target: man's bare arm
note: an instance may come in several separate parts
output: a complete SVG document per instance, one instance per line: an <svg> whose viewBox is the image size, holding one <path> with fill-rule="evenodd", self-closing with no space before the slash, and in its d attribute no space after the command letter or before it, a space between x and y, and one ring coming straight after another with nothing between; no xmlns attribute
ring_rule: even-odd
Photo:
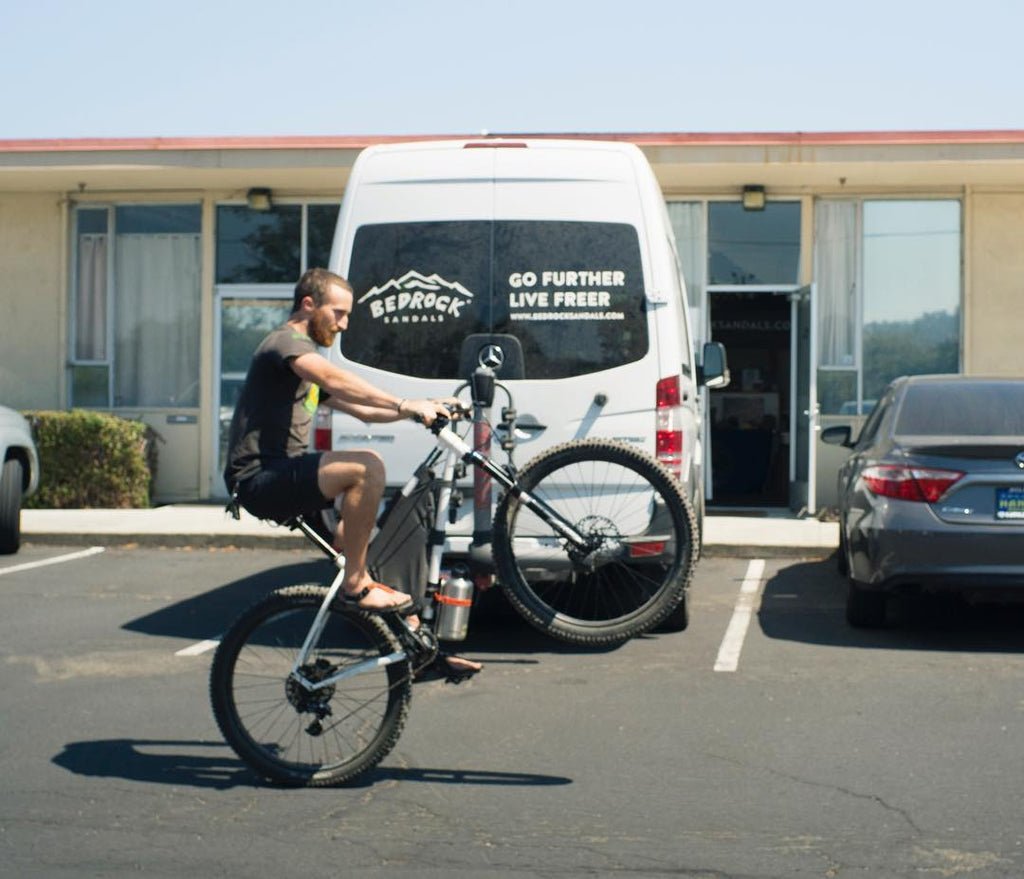
<svg viewBox="0 0 1024 879"><path fill-rule="evenodd" d="M365 423L388 423L404 419L406 415L400 415L396 408L383 408L351 403L329 397L325 399L321 399L321 403L333 409L350 415Z"/></svg>
<svg viewBox="0 0 1024 879"><path fill-rule="evenodd" d="M339 368L317 352L310 352L294 358L291 362L292 370L302 378L315 383L336 401L380 409L390 409L397 413L400 398L377 388L353 373Z"/></svg>
<svg viewBox="0 0 1024 879"><path fill-rule="evenodd" d="M443 404L430 400L402 399L378 388L349 371L341 369L318 353L310 352L294 358L291 362L293 371L302 378L314 382L329 395L328 405L342 411L347 411L364 421L382 421L416 417L429 426L438 415L448 415L447 410ZM378 415L384 409L395 413L395 419L386 419ZM367 418L350 409L344 409L346 405L360 410L371 417Z"/></svg>

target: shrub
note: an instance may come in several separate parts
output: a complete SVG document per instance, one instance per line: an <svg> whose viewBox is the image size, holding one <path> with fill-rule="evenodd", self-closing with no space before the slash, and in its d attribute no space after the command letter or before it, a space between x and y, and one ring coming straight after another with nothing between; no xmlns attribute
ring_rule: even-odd
<svg viewBox="0 0 1024 879"><path fill-rule="evenodd" d="M40 457L40 487L38 492L26 502L26 506L37 508L148 507L155 464L155 432L144 423L94 411L73 410L24 412L30 424Z"/></svg>

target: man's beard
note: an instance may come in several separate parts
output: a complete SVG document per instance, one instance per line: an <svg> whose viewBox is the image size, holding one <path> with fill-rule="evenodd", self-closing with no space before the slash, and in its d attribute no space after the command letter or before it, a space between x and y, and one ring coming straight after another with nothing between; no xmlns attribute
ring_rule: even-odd
<svg viewBox="0 0 1024 879"><path fill-rule="evenodd" d="M331 347L337 334L331 327L329 321L323 318L319 315L314 315L309 326L309 336L316 344L322 347Z"/></svg>

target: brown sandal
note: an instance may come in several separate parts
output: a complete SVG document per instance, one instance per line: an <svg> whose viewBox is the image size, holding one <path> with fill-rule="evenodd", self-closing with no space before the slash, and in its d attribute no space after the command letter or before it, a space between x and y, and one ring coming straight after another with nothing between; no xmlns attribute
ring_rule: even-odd
<svg viewBox="0 0 1024 879"><path fill-rule="evenodd" d="M340 591L334 600L342 606L370 614L386 615L391 614L407 614L413 611L415 607L415 603L411 598L399 604L383 607L364 607L359 604L373 589L380 589L388 593L395 594L395 590L383 584L373 582L368 586L356 593L350 594Z"/></svg>

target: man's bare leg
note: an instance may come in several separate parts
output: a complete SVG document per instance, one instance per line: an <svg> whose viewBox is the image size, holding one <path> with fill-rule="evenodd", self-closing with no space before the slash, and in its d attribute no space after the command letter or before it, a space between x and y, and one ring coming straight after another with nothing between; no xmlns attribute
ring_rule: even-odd
<svg viewBox="0 0 1024 879"><path fill-rule="evenodd" d="M334 539L337 546L345 546L345 577L342 584L343 592L353 596L374 585L366 566L367 548L385 486L385 474L383 460L373 451L354 451L350 452L326 452L322 456L318 473L318 485L324 496L332 500L344 492L339 523ZM378 610L404 604L410 600L410 596L401 592L372 588L370 592L359 601L359 606L369 610Z"/></svg>
<svg viewBox="0 0 1024 879"><path fill-rule="evenodd" d="M366 568L367 548L385 486L385 471L381 458L373 451L324 452L318 474L319 487L326 498L334 499L344 491L338 524L334 537L335 546L343 549L345 557L345 577L342 587L347 594L356 594L373 582ZM411 598L405 593L373 589L358 605L368 609L379 609L403 604ZM442 659L452 671L478 672L483 668L481 663L447 653ZM414 628L418 627L419 620L412 616L409 621Z"/></svg>

